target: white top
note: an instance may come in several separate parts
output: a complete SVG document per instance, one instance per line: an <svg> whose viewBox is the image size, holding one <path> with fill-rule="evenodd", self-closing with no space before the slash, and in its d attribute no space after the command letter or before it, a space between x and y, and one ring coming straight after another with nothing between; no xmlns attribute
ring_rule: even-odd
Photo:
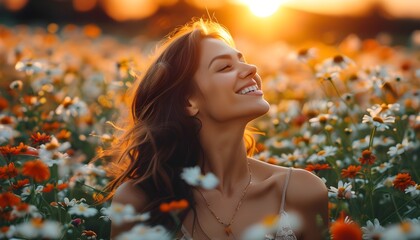
<svg viewBox="0 0 420 240"><path fill-rule="evenodd" d="M281 222L280 226L275 235L271 234L266 234L264 240L297 240L296 236L293 231L290 225L289 218L287 213L284 209L286 193L287 187L292 169L290 166L284 185L279 215L280 215ZM193 239L185 227L182 224L181 230L184 236L179 239L181 240L191 240Z"/></svg>

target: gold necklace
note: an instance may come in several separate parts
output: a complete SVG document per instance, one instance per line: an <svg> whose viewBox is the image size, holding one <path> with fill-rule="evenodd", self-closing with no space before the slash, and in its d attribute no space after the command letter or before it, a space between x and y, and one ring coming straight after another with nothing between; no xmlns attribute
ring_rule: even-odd
<svg viewBox="0 0 420 240"><path fill-rule="evenodd" d="M234 213L233 214L233 215L228 223L224 223L215 213L211 208L210 205L205 197L201 191L197 189L197 190L200 194L204 200L208 209L218 222L224 226L224 230L227 236L233 235L232 228L231 230L231 225L232 225L237 212L238 212L242 204L242 202L250 185L252 181L252 174L250 168L249 160L248 161L249 180L247 184L242 193L242 195L237 205Z"/></svg>

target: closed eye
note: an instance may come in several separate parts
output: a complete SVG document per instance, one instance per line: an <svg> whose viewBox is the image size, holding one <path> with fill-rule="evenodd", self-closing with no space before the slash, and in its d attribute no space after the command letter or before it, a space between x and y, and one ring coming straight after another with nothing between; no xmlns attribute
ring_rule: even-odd
<svg viewBox="0 0 420 240"><path fill-rule="evenodd" d="M218 70L219 72L227 70L231 68L233 66L229 65L225 65L225 66Z"/></svg>

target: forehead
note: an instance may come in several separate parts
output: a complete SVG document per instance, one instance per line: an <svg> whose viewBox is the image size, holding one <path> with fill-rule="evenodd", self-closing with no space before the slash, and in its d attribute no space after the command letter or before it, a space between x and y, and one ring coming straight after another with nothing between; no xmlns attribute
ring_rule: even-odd
<svg viewBox="0 0 420 240"><path fill-rule="evenodd" d="M208 63L215 57L226 54L237 54L238 51L222 40L214 38L206 38L201 41L200 48L200 55L201 63L205 64Z"/></svg>

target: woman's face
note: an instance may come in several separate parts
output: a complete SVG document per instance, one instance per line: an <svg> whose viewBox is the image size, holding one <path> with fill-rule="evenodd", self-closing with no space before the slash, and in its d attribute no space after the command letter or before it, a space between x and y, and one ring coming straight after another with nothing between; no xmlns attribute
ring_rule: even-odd
<svg viewBox="0 0 420 240"><path fill-rule="evenodd" d="M221 40L213 38L204 38L201 43L200 55L198 68L194 76L194 80L198 88L194 94L193 99L196 101L199 112L197 116L200 120L210 119L217 122L221 122L239 119L243 119L249 121L266 113L269 109L269 105L263 97L261 89L261 80L257 73L256 66L246 63L241 53Z"/></svg>

